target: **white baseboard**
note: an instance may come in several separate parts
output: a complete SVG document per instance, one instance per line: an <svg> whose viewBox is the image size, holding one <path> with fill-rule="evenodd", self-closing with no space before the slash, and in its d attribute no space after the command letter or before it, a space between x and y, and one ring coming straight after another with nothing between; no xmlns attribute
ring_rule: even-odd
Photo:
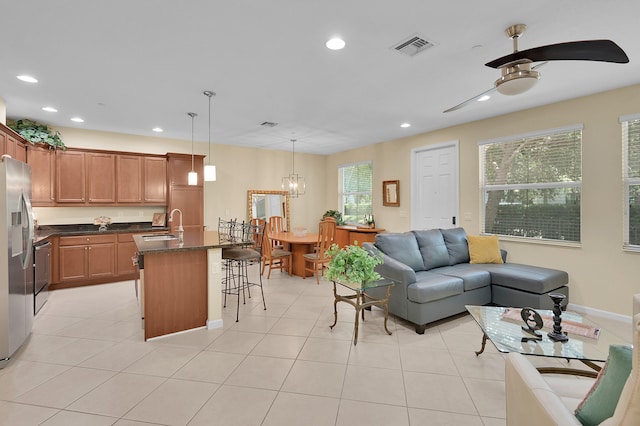
<svg viewBox="0 0 640 426"><path fill-rule="evenodd" d="M223 326L223 321L222 319L219 319L215 320L207 320L206 325L208 330L209 329L213 329L222 328Z"/></svg>
<svg viewBox="0 0 640 426"><path fill-rule="evenodd" d="M569 303L567 309L573 311L584 314L598 316L617 321L626 322L631 323L631 316L620 314L588 307L586 306Z"/></svg>

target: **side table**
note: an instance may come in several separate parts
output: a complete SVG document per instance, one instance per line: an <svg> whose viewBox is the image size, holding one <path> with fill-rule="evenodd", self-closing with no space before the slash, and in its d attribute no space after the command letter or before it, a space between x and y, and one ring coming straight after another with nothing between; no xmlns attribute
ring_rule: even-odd
<svg viewBox="0 0 640 426"><path fill-rule="evenodd" d="M384 329L389 335L393 334L387 329L388 313L388 304L391 287L396 283L387 279L360 284L352 283L345 283L333 281L334 303L334 323L330 326L331 330L337 323L337 302L345 302L353 306L356 310L354 332L354 345L357 345L359 322L359 317L361 312L363 322L364 320L364 309L373 306L378 306L384 308ZM374 288L380 288L386 286L386 296L382 299L376 299L367 294L367 290ZM351 295L341 295L337 293L337 287L336 283L356 293Z"/></svg>

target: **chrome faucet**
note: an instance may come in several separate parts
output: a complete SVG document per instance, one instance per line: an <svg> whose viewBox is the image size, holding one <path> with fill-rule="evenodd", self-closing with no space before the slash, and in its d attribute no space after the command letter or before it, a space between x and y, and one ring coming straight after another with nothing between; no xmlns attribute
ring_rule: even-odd
<svg viewBox="0 0 640 426"><path fill-rule="evenodd" d="M172 223L173 221L173 214L178 211L180 218L178 230L178 234L179 242L183 242L183 238L184 232L182 218L182 212L180 209L176 208L170 212L168 223Z"/></svg>

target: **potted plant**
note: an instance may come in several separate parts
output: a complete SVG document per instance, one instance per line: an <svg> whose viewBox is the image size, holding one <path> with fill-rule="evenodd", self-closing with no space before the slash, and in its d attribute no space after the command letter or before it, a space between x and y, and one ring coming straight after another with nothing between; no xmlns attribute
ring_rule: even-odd
<svg viewBox="0 0 640 426"><path fill-rule="evenodd" d="M59 131L53 131L46 125L27 119L21 119L16 121L10 120L7 121L7 126L18 133L29 142L35 145L45 144L50 149L65 149L66 147L61 139Z"/></svg>
<svg viewBox="0 0 640 426"><path fill-rule="evenodd" d="M325 277L332 281L347 283L355 283L359 284L379 280L382 278L375 270L376 265L383 263L382 257L371 254L361 247L356 245L350 245L340 249L337 244L333 244L326 253L327 257L331 258L325 273Z"/></svg>
<svg viewBox="0 0 640 426"><path fill-rule="evenodd" d="M327 217L332 217L336 219L337 226L338 225L343 225L344 223L341 212L337 210L328 210L323 214L322 218L323 220Z"/></svg>

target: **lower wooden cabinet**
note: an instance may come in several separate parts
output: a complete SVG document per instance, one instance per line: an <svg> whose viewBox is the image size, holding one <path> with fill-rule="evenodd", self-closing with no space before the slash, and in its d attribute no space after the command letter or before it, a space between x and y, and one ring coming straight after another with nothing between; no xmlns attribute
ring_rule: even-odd
<svg viewBox="0 0 640 426"><path fill-rule="evenodd" d="M60 237L58 258L59 264L59 277L61 282L88 281L102 281L106 279L110 279L116 277L116 237L113 233L109 235L100 235L80 236Z"/></svg>

